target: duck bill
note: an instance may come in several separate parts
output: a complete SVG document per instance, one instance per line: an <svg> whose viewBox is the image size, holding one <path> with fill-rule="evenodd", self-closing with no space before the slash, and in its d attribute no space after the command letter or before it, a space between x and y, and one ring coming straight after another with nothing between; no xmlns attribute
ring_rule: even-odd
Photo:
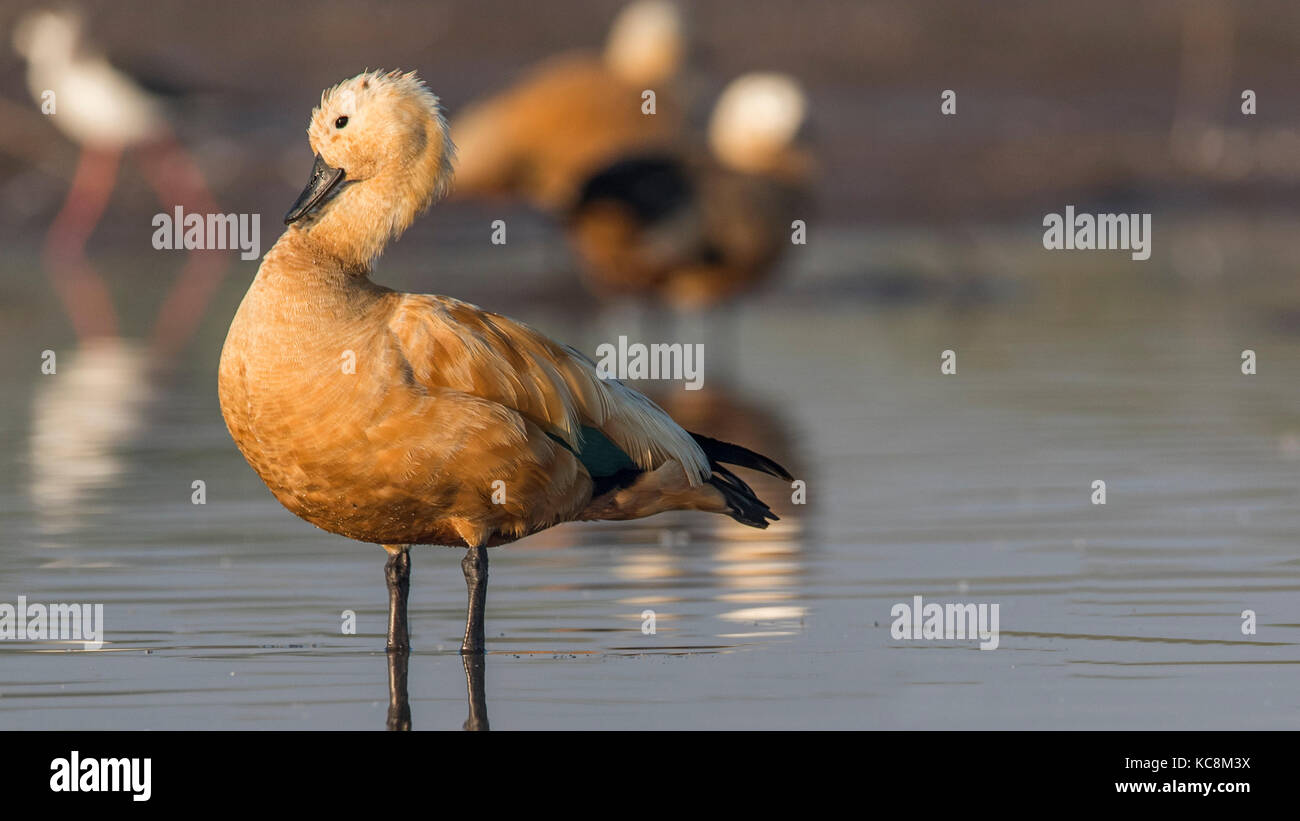
<svg viewBox="0 0 1300 821"><path fill-rule="evenodd" d="M309 182L284 218L286 226L300 219L328 198L345 176L344 170L331 167L317 153Z"/></svg>

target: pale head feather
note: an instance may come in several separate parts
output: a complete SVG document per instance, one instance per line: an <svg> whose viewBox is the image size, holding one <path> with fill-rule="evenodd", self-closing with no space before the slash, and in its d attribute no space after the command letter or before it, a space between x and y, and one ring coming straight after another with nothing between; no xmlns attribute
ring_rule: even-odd
<svg viewBox="0 0 1300 821"><path fill-rule="evenodd" d="M390 241L400 235L420 213L450 190L455 150L439 100L415 73L367 71L324 91L307 129L311 149L333 167L344 169L343 188L317 215L303 221L300 228L342 260L368 267ZM348 119L343 127L336 125L343 116Z"/></svg>
<svg viewBox="0 0 1300 821"><path fill-rule="evenodd" d="M31 63L70 60L80 44L84 20L79 13L71 9L39 9L27 13L19 19L13 30L12 38L15 50Z"/></svg>
<svg viewBox="0 0 1300 821"><path fill-rule="evenodd" d="M668 80L676 73L682 60L684 44L682 19L676 5L666 0L639 0L622 9L612 25L606 42L605 59L610 68L622 78L632 83L650 85Z"/></svg>
<svg viewBox="0 0 1300 821"><path fill-rule="evenodd" d="M721 94L711 116L708 134L711 149L721 162L737 170L749 172L768 171L783 151L792 145L806 117L807 103L803 90L793 78L785 74L764 72L745 74L732 81Z"/></svg>

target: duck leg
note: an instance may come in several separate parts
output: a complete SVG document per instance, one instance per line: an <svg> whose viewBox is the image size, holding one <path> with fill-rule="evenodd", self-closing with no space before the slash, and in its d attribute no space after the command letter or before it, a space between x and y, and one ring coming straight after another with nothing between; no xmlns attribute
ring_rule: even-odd
<svg viewBox="0 0 1300 821"><path fill-rule="evenodd" d="M469 547L461 565L466 581L468 593L468 600L466 629L461 650L461 654L482 654L485 648L484 629L484 615L488 575L488 565L487 548L482 546Z"/></svg>
<svg viewBox="0 0 1300 821"><path fill-rule="evenodd" d="M407 603L409 588L410 562L408 545L384 545L389 554L385 569L385 573L389 595L389 615L387 648L390 652L395 651L408 652L410 647L407 614Z"/></svg>
<svg viewBox="0 0 1300 821"><path fill-rule="evenodd" d="M409 545L384 545L389 555L384 570L389 593L389 617L387 647L389 693L389 705L386 726L389 731L406 731L411 729L411 713L409 703L408 678L409 656L409 635L407 618L410 566Z"/></svg>

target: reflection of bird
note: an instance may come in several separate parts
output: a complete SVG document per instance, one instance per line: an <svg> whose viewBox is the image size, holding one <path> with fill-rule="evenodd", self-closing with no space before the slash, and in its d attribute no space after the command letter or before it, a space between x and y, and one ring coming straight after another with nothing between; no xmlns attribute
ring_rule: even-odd
<svg viewBox="0 0 1300 821"><path fill-rule="evenodd" d="M143 431L145 414L153 394L153 385L149 377L150 359L145 349L121 339L104 337L89 341L71 356L59 357L55 374L39 377L32 401L32 430L30 438L31 480L29 490L45 533L69 531L87 513L86 497L97 489L115 484L125 467L118 448Z"/></svg>
<svg viewBox="0 0 1300 821"><path fill-rule="evenodd" d="M673 98L672 80L682 60L683 45L680 19L675 6L663 0L642 0L625 8L614 22L603 55L580 52L557 56L533 69L513 87L465 109L453 124L453 139L459 151L456 184L456 195L492 195L523 199L544 210L557 213L570 204L580 183L601 165L622 153L642 148L672 144L680 128L682 114ZM655 91L655 113L643 113L643 92Z"/></svg>
<svg viewBox="0 0 1300 821"><path fill-rule="evenodd" d="M602 381L592 361L514 321L449 298L396 292L370 283L371 263L450 183L453 150L437 100L414 75L365 73L328 90L311 119L309 138L317 158L310 183L285 219L291 225L267 255L232 323L221 358L219 394L228 429L252 466L286 508L323 529L362 541L381 544L389 551L390 649L407 649L406 608L411 543L468 547L463 565L470 597L463 653L482 653L488 546L503 544L567 520L627 520L675 509L723 513L753 527L766 527L772 511L723 462L789 478L779 464L743 448L688 433L645 397L615 381Z"/></svg>
<svg viewBox="0 0 1300 821"><path fill-rule="evenodd" d="M168 207L179 205L191 213L209 213L215 210L197 166L171 134L165 102L132 77L110 64L83 36L84 20L75 12L39 10L25 15L14 29L14 46L28 62L27 82L31 93L47 110L54 125L82 148L71 188L45 239L45 262L80 340L118 334L117 319L105 282L85 257L85 245L100 220L116 182L123 151L138 147L142 169L159 198ZM223 264L219 255L198 250L191 253L187 265L162 306L154 332L154 347L161 353L170 352L188 340L219 280Z"/></svg>
<svg viewBox="0 0 1300 821"><path fill-rule="evenodd" d="M806 100L799 86L784 74L747 74L732 82L718 100L708 128L710 154L655 151L624 155L586 180L569 215L569 233L590 284L600 293L651 296L680 311L708 308L757 285L791 242L793 221L804 217L811 172L810 159L795 142L806 113Z"/></svg>
<svg viewBox="0 0 1300 821"><path fill-rule="evenodd" d="M706 543L709 547L711 584L691 586L693 590L712 590L712 598L722 606L717 617L726 624L719 638L745 638L768 635L786 635L798 628L806 612L798 582L804 572L808 516L802 507L776 505L785 525L779 533L715 526L716 519L702 519L688 523L669 521L659 535L661 544ZM762 448L790 467L795 478L805 476L798 458L799 449L781 415L734 387L713 381L700 390L662 390L651 395L683 428L708 430L730 440L761 443ZM688 559L677 551L637 550L620 554L616 573L623 578L647 582L673 579L685 573L684 563L699 561L694 550ZM623 600L622 604L663 604L659 615L670 615L670 602L636 596Z"/></svg>

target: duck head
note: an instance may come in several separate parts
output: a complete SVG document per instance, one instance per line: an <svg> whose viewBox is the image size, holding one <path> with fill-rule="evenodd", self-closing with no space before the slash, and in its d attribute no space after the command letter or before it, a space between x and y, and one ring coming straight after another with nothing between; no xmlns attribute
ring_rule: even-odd
<svg viewBox="0 0 1300 821"><path fill-rule="evenodd" d="M350 267L367 269L390 241L400 235L422 211L445 193L451 184L454 150L439 101L414 73L366 72L323 92L320 104L313 112L307 134L316 159L307 185L285 217L285 223L318 248Z"/></svg>
<svg viewBox="0 0 1300 821"><path fill-rule="evenodd" d="M782 174L804 169L809 164L796 145L807 116L808 102L800 84L789 75L772 72L755 72L741 76L729 83L720 96L710 117L708 136L710 148L717 159L732 170L751 174Z"/></svg>
<svg viewBox="0 0 1300 821"><path fill-rule="evenodd" d="M669 82L679 70L684 57L685 47L682 16L676 5L668 0L639 0L621 10L611 26L605 47L604 60L615 73L634 85L649 87Z"/></svg>

